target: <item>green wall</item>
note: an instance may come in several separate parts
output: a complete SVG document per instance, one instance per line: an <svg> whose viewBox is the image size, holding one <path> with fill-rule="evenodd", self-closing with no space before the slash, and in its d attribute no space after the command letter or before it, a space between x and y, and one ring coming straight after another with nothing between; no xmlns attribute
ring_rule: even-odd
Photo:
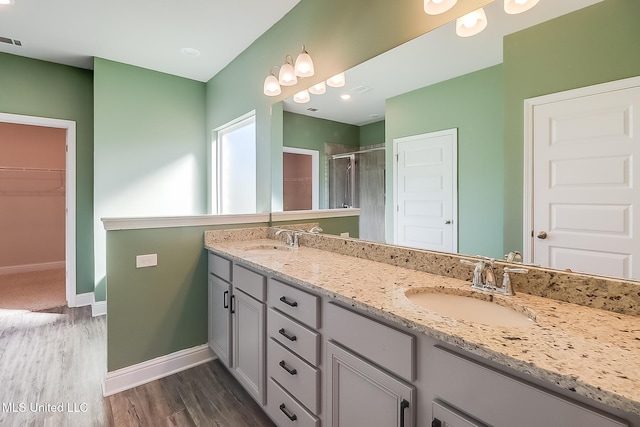
<svg viewBox="0 0 640 427"><path fill-rule="evenodd" d="M4 78L0 80L0 111L6 113L70 120L76 122L76 294L93 292L94 277L93 236L93 77L92 71L12 55L0 52L0 65Z"/></svg>
<svg viewBox="0 0 640 427"><path fill-rule="evenodd" d="M96 57L94 67L95 129L94 144L95 275L97 300L104 300L105 256L105 234L100 217L168 216L203 214L207 212L207 153L205 117L205 84L191 80L102 59Z"/></svg>
<svg viewBox="0 0 640 427"><path fill-rule="evenodd" d="M232 226L204 226L152 229L107 231L108 308L107 325L107 368L109 372L181 350L204 344L207 340L207 252L203 248L205 230L246 227L247 225ZM135 255L156 253L158 257L158 266L136 269L135 264ZM268 226L264 223L251 226Z"/></svg>
<svg viewBox="0 0 640 427"><path fill-rule="evenodd" d="M502 244L503 204L503 65L498 65L388 99L386 105L386 183L386 235L387 241L393 241L393 139L454 128L458 128L458 229L459 253L478 254L502 258L504 253Z"/></svg>
<svg viewBox="0 0 640 427"><path fill-rule="evenodd" d="M385 122L386 121L382 120L377 122L365 125L359 127L360 131L360 147L365 146L372 145L383 144L385 140Z"/></svg>
<svg viewBox="0 0 640 427"><path fill-rule="evenodd" d="M523 103L525 99L543 95L640 75L640 56L638 52L640 44L640 2L636 0L606 0L603 2L508 36L504 40L505 152L504 158L505 218L504 246L506 250L522 249L523 193L523 154L524 114Z"/></svg>

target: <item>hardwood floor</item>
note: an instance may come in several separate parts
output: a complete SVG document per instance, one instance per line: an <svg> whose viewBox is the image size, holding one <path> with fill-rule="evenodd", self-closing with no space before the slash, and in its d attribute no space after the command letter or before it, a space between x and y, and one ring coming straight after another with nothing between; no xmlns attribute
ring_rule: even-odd
<svg viewBox="0 0 640 427"><path fill-rule="evenodd" d="M117 427L136 426L270 426L274 425L251 398L217 360L106 398L102 397L102 385L106 364L106 320L104 316L92 318L90 307L65 308L52 313L17 312L0 316L0 426L113 426Z"/></svg>

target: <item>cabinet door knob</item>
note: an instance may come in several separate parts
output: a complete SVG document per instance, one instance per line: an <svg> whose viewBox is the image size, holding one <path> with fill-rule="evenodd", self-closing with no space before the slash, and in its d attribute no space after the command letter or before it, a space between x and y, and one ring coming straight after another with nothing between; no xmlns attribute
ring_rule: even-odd
<svg viewBox="0 0 640 427"><path fill-rule="evenodd" d="M295 368L293 369L287 367L286 362L283 360L281 360L278 365L291 375L295 375L297 374L297 370Z"/></svg>
<svg viewBox="0 0 640 427"><path fill-rule="evenodd" d="M295 414L291 414L287 409L284 403L282 403L279 407L280 410L292 421L293 421L297 420L297 416Z"/></svg>
<svg viewBox="0 0 640 427"><path fill-rule="evenodd" d="M544 231L540 231L537 236L537 238L542 239L546 239L547 237L547 233Z"/></svg>
<svg viewBox="0 0 640 427"><path fill-rule="evenodd" d="M295 301L290 301L284 296L283 296L279 298L280 301L292 307L297 307L298 305L299 304Z"/></svg>
<svg viewBox="0 0 640 427"><path fill-rule="evenodd" d="M282 328L278 330L279 334L291 341L296 341L297 339L298 338L294 335L288 335L284 328Z"/></svg>

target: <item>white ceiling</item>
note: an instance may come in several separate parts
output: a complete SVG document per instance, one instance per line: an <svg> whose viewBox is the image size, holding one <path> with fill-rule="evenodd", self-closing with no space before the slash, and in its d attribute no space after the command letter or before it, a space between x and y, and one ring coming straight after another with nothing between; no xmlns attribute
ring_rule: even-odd
<svg viewBox="0 0 640 427"><path fill-rule="evenodd" d="M0 43L0 51L22 56L89 69L93 68L93 57L99 57L205 82L216 74L296 5L301 0L60 0L16 0L12 6L0 6L0 36L21 41L22 46ZM189 57L182 54L181 48L198 48L201 56Z"/></svg>
<svg viewBox="0 0 640 427"><path fill-rule="evenodd" d="M504 36L551 19L594 4L604 0L541 0L533 9L518 15L506 15L501 0L484 7L489 25L481 34L467 38L460 38L455 33L455 26L453 22L389 51L351 69L346 72L347 85L340 89L327 87L325 95L311 95L311 102L304 104L295 104L290 97L285 100L284 110L344 123L362 125L382 120L385 115L385 99L501 63L503 59L502 41ZM344 93L351 93L352 99L343 102L339 96ZM366 93L356 93L357 88L370 88ZM315 112L308 111L308 108L317 108Z"/></svg>

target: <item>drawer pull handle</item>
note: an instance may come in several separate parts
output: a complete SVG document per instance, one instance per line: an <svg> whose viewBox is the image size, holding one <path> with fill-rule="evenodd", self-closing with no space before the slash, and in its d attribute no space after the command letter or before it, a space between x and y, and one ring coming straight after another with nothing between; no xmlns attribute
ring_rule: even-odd
<svg viewBox="0 0 640 427"><path fill-rule="evenodd" d="M279 407L280 410L292 421L293 421L297 420L297 416L295 414L291 414L286 408L285 404L283 402Z"/></svg>
<svg viewBox="0 0 640 427"><path fill-rule="evenodd" d="M292 307L297 307L298 305L299 304L295 301L289 301L285 296L281 296L279 300L284 303Z"/></svg>
<svg viewBox="0 0 640 427"><path fill-rule="evenodd" d="M403 399L400 404L400 425L401 427L405 427L405 408L409 408L410 404L407 400Z"/></svg>
<svg viewBox="0 0 640 427"><path fill-rule="evenodd" d="M291 375L295 375L297 374L297 370L295 369L296 368L292 369L286 366L286 364L284 360L282 360L279 362L279 366L281 367Z"/></svg>
<svg viewBox="0 0 640 427"><path fill-rule="evenodd" d="M297 339L298 338L294 335L288 335L284 328L282 328L278 330L279 334L291 341L296 341Z"/></svg>
<svg viewBox="0 0 640 427"><path fill-rule="evenodd" d="M224 291L223 296L223 308L229 308L228 295L229 297L229 291Z"/></svg>

